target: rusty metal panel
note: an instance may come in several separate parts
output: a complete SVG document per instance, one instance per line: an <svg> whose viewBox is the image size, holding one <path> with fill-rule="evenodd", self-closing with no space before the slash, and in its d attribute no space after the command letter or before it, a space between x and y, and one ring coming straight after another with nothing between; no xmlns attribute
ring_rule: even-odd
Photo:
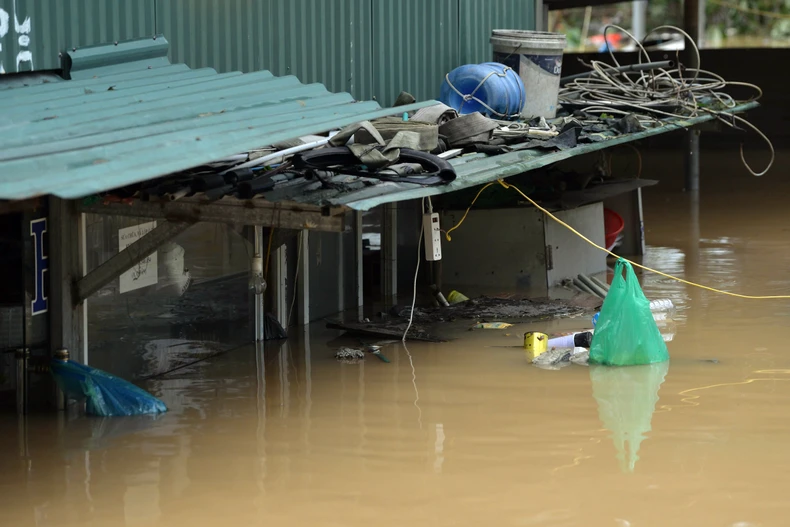
<svg viewBox="0 0 790 527"><path fill-rule="evenodd" d="M59 53L63 50L106 42L120 41L155 35L155 0L114 1L108 0L0 0L0 71L9 73L60 68Z"/></svg>
<svg viewBox="0 0 790 527"><path fill-rule="evenodd" d="M370 0L157 0L157 28L171 43L171 61L185 63L192 67L212 67L221 72L269 70L278 75L296 75L306 83L320 82L332 90L351 92L358 100L371 97L371 56Z"/></svg>
<svg viewBox="0 0 790 527"><path fill-rule="evenodd" d="M408 91L419 100L436 98L445 74L459 64L459 53L458 0L373 0L373 69L374 95L383 105L391 105L402 90Z"/></svg>
<svg viewBox="0 0 790 527"><path fill-rule="evenodd" d="M460 59L462 63L478 63L492 60L492 48L489 41L493 29L513 29L534 30L536 9L535 0L460 0Z"/></svg>

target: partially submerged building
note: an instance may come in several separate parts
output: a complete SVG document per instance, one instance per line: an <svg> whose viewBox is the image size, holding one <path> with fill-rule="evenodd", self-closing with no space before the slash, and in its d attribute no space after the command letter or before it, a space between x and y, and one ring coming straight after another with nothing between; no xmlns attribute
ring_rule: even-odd
<svg viewBox="0 0 790 527"><path fill-rule="evenodd" d="M320 141L326 133L355 123L430 107L445 73L461 63L489 60L489 33L500 26L534 30L543 18L543 5L518 0L444 0L389 3L375 0L202 2L151 0L126 4L88 0L65 2L0 0L0 155L0 227L5 281L0 288L0 393L21 412L52 404L54 392L46 374L36 367L56 349L67 348L73 358L128 377L139 375L144 364L130 364L131 349L177 347L196 339L241 342L264 338L264 308L284 326L308 323L371 303L392 304L399 293L411 292L424 198L450 194L436 202L444 230L458 223L479 186L553 165L557 162L705 121L704 117L561 151L522 150L495 154L480 153L450 160L456 177L451 183L420 185L389 181L358 181L341 173L330 181L301 180L244 197L228 192L207 200L206 193L187 191L177 174L224 162L244 152L251 159L272 154L262 149L300 137ZM520 289L540 297L564 278L605 270L605 254L580 243L533 208L517 203L483 210L444 247L443 282L473 291L477 288ZM653 182L629 179L592 192L569 193L549 207L597 243L604 242L603 202L626 218L627 253L643 251L640 188ZM404 88L422 102L387 108ZM265 269L265 291L254 275ZM160 182L154 193L148 182Z"/></svg>

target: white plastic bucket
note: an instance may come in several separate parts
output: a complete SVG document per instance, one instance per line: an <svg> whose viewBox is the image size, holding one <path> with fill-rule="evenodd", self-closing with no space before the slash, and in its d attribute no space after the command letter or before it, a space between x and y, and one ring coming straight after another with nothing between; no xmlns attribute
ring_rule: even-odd
<svg viewBox="0 0 790 527"><path fill-rule="evenodd" d="M525 86L526 100L523 111L524 118L540 117L551 118L556 116L558 95L563 55L566 44L565 34L520 30L493 30L490 41L493 46L493 61L507 65L517 71Z"/></svg>

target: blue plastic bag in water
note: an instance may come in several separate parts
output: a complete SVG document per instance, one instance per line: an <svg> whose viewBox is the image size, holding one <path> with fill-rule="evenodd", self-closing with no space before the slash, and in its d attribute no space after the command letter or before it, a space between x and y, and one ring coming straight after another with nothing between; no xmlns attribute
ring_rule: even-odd
<svg viewBox="0 0 790 527"><path fill-rule="evenodd" d="M614 279L601 309L590 348L590 363L617 366L643 365L662 362L669 359L668 350L653 317L648 299L644 295L631 265L628 261L621 259L616 263Z"/></svg>
<svg viewBox="0 0 790 527"><path fill-rule="evenodd" d="M55 359L51 360L51 370L60 388L71 397L86 400L86 413L105 417L126 416L163 413L168 410L163 402L140 388L124 380L103 371L71 361L65 361Z"/></svg>

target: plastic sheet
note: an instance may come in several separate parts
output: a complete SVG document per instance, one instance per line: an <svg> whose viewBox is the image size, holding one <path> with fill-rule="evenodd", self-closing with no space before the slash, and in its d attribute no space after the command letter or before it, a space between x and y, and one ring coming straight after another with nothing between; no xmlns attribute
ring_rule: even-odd
<svg viewBox="0 0 790 527"><path fill-rule="evenodd" d="M124 380L103 371L71 361L64 361L53 359L51 363L51 370L59 386L66 394L77 399L86 399L86 414L107 417L127 416L165 413L167 409L164 403L144 390Z"/></svg>
<svg viewBox="0 0 790 527"><path fill-rule="evenodd" d="M264 340L278 340L287 339L288 335L274 315L270 313L266 313L264 323Z"/></svg>
<svg viewBox="0 0 790 527"><path fill-rule="evenodd" d="M667 348L651 312L650 303L643 293L632 267L627 261L620 259L616 264L614 280L600 312L590 350L590 363L615 366L643 365L662 362L669 359Z"/></svg>

